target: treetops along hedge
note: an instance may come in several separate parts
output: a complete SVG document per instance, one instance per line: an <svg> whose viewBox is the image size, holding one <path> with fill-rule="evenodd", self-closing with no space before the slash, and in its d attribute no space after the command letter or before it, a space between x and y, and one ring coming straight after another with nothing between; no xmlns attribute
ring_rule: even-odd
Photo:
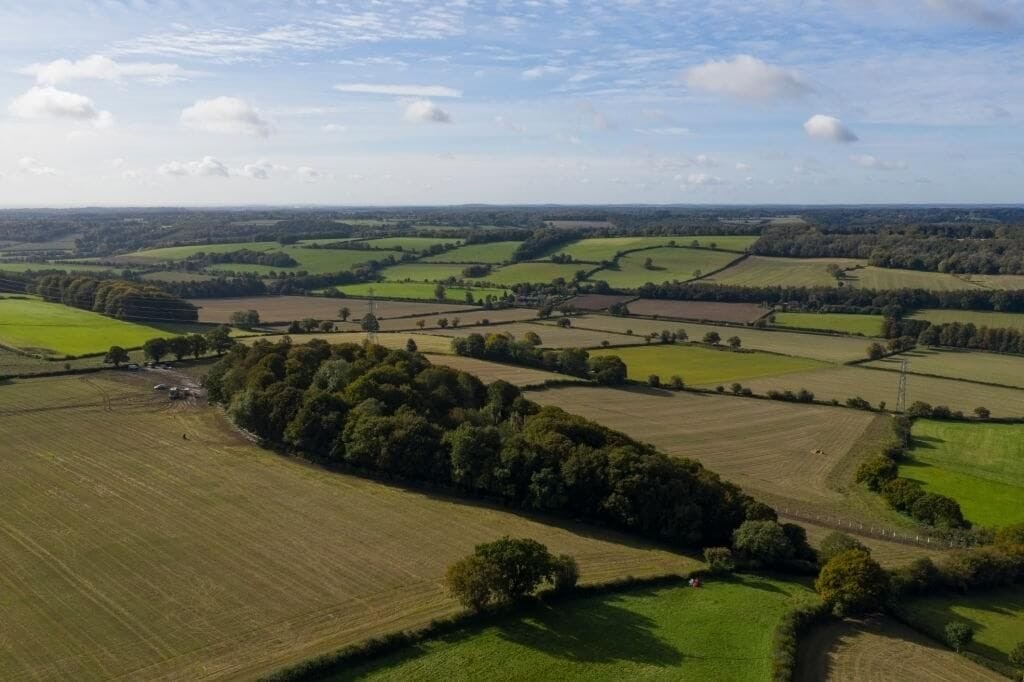
<svg viewBox="0 0 1024 682"><path fill-rule="evenodd" d="M35 281L31 289L45 300L125 319L175 321L194 321L198 319L197 308L186 301L151 285L132 281L61 275L47 275Z"/></svg>
<svg viewBox="0 0 1024 682"><path fill-rule="evenodd" d="M366 344L330 345L322 340L294 346L285 338L276 344L261 340L249 347L237 346L212 368L205 381L210 400L224 405L236 424L275 444L322 461L402 479L444 486L475 496L494 498L513 506L585 519L679 546L725 545L752 509L762 518L770 511L695 461L667 456L620 433L553 407L541 407L523 397L517 388L501 380L487 386L470 374L432 365L422 354Z"/></svg>
<svg viewBox="0 0 1024 682"><path fill-rule="evenodd" d="M625 383L627 378L627 365L617 356L604 356L592 359L586 350L578 348L567 348L560 350L543 350L539 347L542 341L535 332L527 332L519 342L509 333L492 333L485 336L477 333L451 339L452 350L456 355L524 365L584 378L589 378L606 385L619 385Z"/></svg>

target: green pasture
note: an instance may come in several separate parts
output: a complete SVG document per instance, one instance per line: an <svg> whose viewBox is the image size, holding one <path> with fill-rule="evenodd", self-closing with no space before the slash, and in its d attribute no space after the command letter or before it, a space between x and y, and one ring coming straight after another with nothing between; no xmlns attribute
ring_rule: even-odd
<svg viewBox="0 0 1024 682"><path fill-rule="evenodd" d="M756 256L751 256L736 264L701 281L729 285L754 287L771 286L816 287L836 287L836 281L829 273L827 268L830 263L846 268L867 264L864 260L837 258L780 258Z"/></svg>
<svg viewBox="0 0 1024 682"><path fill-rule="evenodd" d="M386 280L398 282L408 280L416 282L433 282L445 280L453 277L457 279L465 279L463 271L468 265L458 264L450 264L423 262L403 263L385 268L381 273Z"/></svg>
<svg viewBox="0 0 1024 682"><path fill-rule="evenodd" d="M1024 331L1024 313L1011 313L987 311L976 311L933 309L924 309L915 312L908 317L916 319L923 319L935 324L940 324L958 322L965 324L972 323L978 327L985 326L992 328L1011 328Z"/></svg>
<svg viewBox="0 0 1024 682"><path fill-rule="evenodd" d="M365 243L375 249L388 249L417 252L425 250L437 245L460 244L464 240L458 239L450 239L430 237L403 236L401 237L386 237L366 240Z"/></svg>
<svg viewBox="0 0 1024 682"><path fill-rule="evenodd" d="M799 329L819 330L866 336L878 336L881 332L881 326L884 318L880 315L856 314L840 314L779 312L773 314L775 326Z"/></svg>
<svg viewBox="0 0 1024 682"><path fill-rule="evenodd" d="M422 262L478 263L496 264L509 261L521 242L517 241L499 241L487 243L465 245L453 250L440 254L424 258Z"/></svg>
<svg viewBox="0 0 1024 682"><path fill-rule="evenodd" d="M592 274L589 279L595 281L605 281L614 288L634 289L648 282L659 283L667 281L685 281L697 278L705 273L722 268L738 257L736 253L703 249L663 247L630 253L619 258L613 266L598 271ZM651 268L645 267L646 259L652 259Z"/></svg>
<svg viewBox="0 0 1024 682"><path fill-rule="evenodd" d="M563 278L567 281L571 280L579 270L588 268L579 264L559 264L544 262L523 262L502 267L494 270L488 275L478 280L487 282L491 284L509 286L520 283L531 283L546 284L559 277Z"/></svg>
<svg viewBox="0 0 1024 682"><path fill-rule="evenodd" d="M436 284L427 282L388 282L364 283L334 287L348 296L359 297L370 296L371 290L375 297L410 299L432 301L436 300L435 294ZM485 299L488 295L501 298L510 293L505 289L486 287L445 287L445 300L460 303L466 302L466 293L470 294L475 302Z"/></svg>

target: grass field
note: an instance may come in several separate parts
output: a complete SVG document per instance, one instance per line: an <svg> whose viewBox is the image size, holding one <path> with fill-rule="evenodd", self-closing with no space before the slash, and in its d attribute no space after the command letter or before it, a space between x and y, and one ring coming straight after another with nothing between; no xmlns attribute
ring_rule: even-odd
<svg viewBox="0 0 1024 682"><path fill-rule="evenodd" d="M508 534L536 539L579 560L585 581L692 571L699 563L596 528L535 520L503 510L325 471L260 449L229 428L218 410L168 401L144 374L131 383L106 375L18 381L0 387L0 411L4 432L4 467L18 474L0 477L0 600L4 613L1 679L255 679L280 667L371 637L425 624L458 609L441 591L441 577L447 565L479 543Z"/></svg>
<svg viewBox="0 0 1024 682"><path fill-rule="evenodd" d="M454 264L417 262L415 263L404 263L385 268L381 274L387 280L397 282L405 281L422 282L433 282L445 280L453 277L459 280L466 279L462 273L466 266L461 264Z"/></svg>
<svg viewBox="0 0 1024 682"><path fill-rule="evenodd" d="M947 623L954 620L966 622L975 628L975 639L966 649L977 654L1008 665L1008 655L1013 646L1024 639L1024 589L1019 587L955 595L940 595L911 601L905 605L909 611L930 623L932 628L941 631Z"/></svg>
<svg viewBox="0 0 1024 682"><path fill-rule="evenodd" d="M282 250L282 245L277 242L234 242L230 243L192 245L160 248L140 251L118 256L117 260L129 261L143 261L156 262L181 260L200 252L209 253L226 253L245 249L264 252Z"/></svg>
<svg viewBox="0 0 1024 682"><path fill-rule="evenodd" d="M375 297L388 297L414 299L418 299L426 301L436 301L435 293L436 285L428 282L375 282L332 287L341 291L348 296L368 296L372 293ZM487 287L446 287L445 294L445 301L465 303L467 292L478 302L482 301L488 296L502 298L509 293L506 289Z"/></svg>
<svg viewBox="0 0 1024 682"><path fill-rule="evenodd" d="M907 371L911 373L924 374L1024 388L1024 357L1019 356L958 349L917 349L864 364L870 367L899 370L901 360L908 360Z"/></svg>
<svg viewBox="0 0 1024 682"><path fill-rule="evenodd" d="M293 257L300 264L287 268L263 265L255 265L236 263L228 263L210 266L206 270L214 272L230 272L249 273L257 275L265 275L271 272L293 272L304 271L314 274L320 274L347 271L357 265L373 260L383 260L390 255L400 259L403 253L399 251L331 249L313 249L300 246L287 246L271 249L270 251L281 251Z"/></svg>
<svg viewBox="0 0 1024 682"><path fill-rule="evenodd" d="M262 322L288 322L309 317L324 320L338 320L340 307L350 308L351 320L357 321L369 311L368 300L304 296L259 296L252 297L208 299L197 299L190 301L200 308L200 321L220 323L229 321L233 312L253 309L258 311ZM435 313L455 313L478 309L464 304L375 300L376 316L381 319Z"/></svg>
<svg viewBox="0 0 1024 682"><path fill-rule="evenodd" d="M563 381L582 382L583 380L571 376L515 365L498 363L461 356L450 355L443 357L430 356L431 362L437 365L443 365L475 375L487 384L501 379L517 386L526 386L542 384L547 381Z"/></svg>
<svg viewBox="0 0 1024 682"><path fill-rule="evenodd" d="M827 362L842 363L865 358L868 342L864 339L836 336L813 335L796 332L757 329L752 327L736 327L659 319L652 320L629 317L616 317L604 315L587 315L573 318L573 325L577 327L624 333L631 329L634 335L656 334L666 329L676 332L684 329L691 340L701 340L707 332L716 331L724 340L735 335L741 339L744 348L810 358Z"/></svg>
<svg viewBox="0 0 1024 682"><path fill-rule="evenodd" d="M657 283L668 281L687 281L699 277L698 272L705 273L722 268L737 258L737 253L699 249L662 247L631 253L619 258L614 266L597 271L588 278L593 281L606 281L611 287L621 289L634 289L650 282ZM645 268L644 264L648 258L652 259L652 269Z"/></svg>
<svg viewBox="0 0 1024 682"><path fill-rule="evenodd" d="M160 271L142 274L140 279L170 282L187 282L208 281L214 277L200 273L184 271L172 270Z"/></svg>
<svg viewBox="0 0 1024 682"><path fill-rule="evenodd" d="M826 680L858 681L863 680L928 680L940 682L1006 681L1004 677L951 651L893 619L877 616L865 619L836 621L815 626L801 636L797 669L793 679L797 682L819 682Z"/></svg>
<svg viewBox="0 0 1024 682"><path fill-rule="evenodd" d="M332 680L440 680L444 679L489 680L761 680L770 679L772 631L785 612L799 605L813 603L817 596L800 583L738 575L727 580L709 579L701 590L680 586L635 589L626 592L585 597L551 606L538 606L521 615L505 617L483 627L467 627L352 668Z"/></svg>
<svg viewBox="0 0 1024 682"><path fill-rule="evenodd" d="M402 236L404 237L388 237L365 240L366 244L375 249L392 249L406 251L420 252L437 245L461 244L462 239L450 239L430 237Z"/></svg>
<svg viewBox="0 0 1024 682"><path fill-rule="evenodd" d="M848 285L860 288L881 290L907 288L918 288L936 291L977 290L978 286L965 279L951 274L945 273L898 269L882 268L870 266L863 268L849 271L847 279Z"/></svg>
<svg viewBox="0 0 1024 682"><path fill-rule="evenodd" d="M1024 313L1007 313L984 311L974 311L931 309L923 309L909 316L916 319L924 319L936 324L956 322L967 323L972 323L979 327L984 326L992 328L1011 328L1024 331Z"/></svg>
<svg viewBox="0 0 1024 682"><path fill-rule="evenodd" d="M971 522L991 527L1024 522L1024 447L1024 426L1015 424L978 424L917 420L913 426L914 445L911 451L914 460L900 465L900 475L922 482L926 490L949 496L958 501L965 516Z"/></svg>
<svg viewBox="0 0 1024 682"><path fill-rule="evenodd" d="M457 329L435 330L435 333L451 336L464 336L474 333L511 333L517 340L521 340L525 333L532 331L540 336L542 348L600 348L605 341L610 345L643 344L645 339L635 336L573 328L562 328L552 324L541 324L526 322L497 325L492 325L488 330L483 330L479 327L461 327Z"/></svg>
<svg viewBox="0 0 1024 682"><path fill-rule="evenodd" d="M517 241L502 241L486 243L465 245L445 253L424 258L422 262L478 263L497 264L509 261L521 242Z"/></svg>
<svg viewBox="0 0 1024 682"><path fill-rule="evenodd" d="M738 352L717 349L695 344L657 344L649 346L592 351L593 356L613 354L619 356L627 364L629 378L645 382L650 375L658 375L664 383L673 375L681 376L688 385L722 384L801 371L823 366L821 362L809 359L758 352Z"/></svg>
<svg viewBox="0 0 1024 682"><path fill-rule="evenodd" d="M877 417L868 413L845 409L682 392L659 391L644 388L614 389L594 386L556 388L530 393L530 398L542 404L555 405L652 444L668 454L696 459L712 470L757 496L810 503L833 504L842 502L843 496L829 487L830 476Z"/></svg>
<svg viewBox="0 0 1024 682"><path fill-rule="evenodd" d="M820 330L873 337L880 335L883 319L882 315L854 314L827 314L780 312L773 314L775 326L803 329Z"/></svg>
<svg viewBox="0 0 1024 682"><path fill-rule="evenodd" d="M981 287L991 289L1016 290L1024 289L1024 275L981 275L971 274L969 275L962 275L963 278Z"/></svg>
<svg viewBox="0 0 1024 682"><path fill-rule="evenodd" d="M138 347L151 338L164 336L168 333L166 329L116 319L88 311L35 299L0 299L0 344L32 352L49 355L77 355L105 351L111 346Z"/></svg>
<svg viewBox="0 0 1024 682"><path fill-rule="evenodd" d="M866 264L866 261L854 259L777 258L757 256L750 256L723 271L702 280L704 282L753 287L764 286L836 287L836 281L828 272L827 267L830 263L845 268Z"/></svg>
<svg viewBox="0 0 1024 682"><path fill-rule="evenodd" d="M765 393L769 390L797 390L805 388L815 393L817 399L845 402L847 398L859 396L877 406L880 401L886 401L889 409L893 409L896 403L898 374L862 367L833 367L768 378L751 380L749 384L756 393ZM1024 414L1024 390L986 385L950 379L924 376L910 376L908 380L907 406L920 399L934 405L945 405L968 414L979 405L988 407L996 417L1018 417Z"/></svg>
<svg viewBox="0 0 1024 682"><path fill-rule="evenodd" d="M722 235L724 236L673 236L653 237L645 236L594 238L583 239L561 246L554 250L553 254L569 254L574 260L596 263L613 260L619 252L669 245L671 243L678 246L689 247L696 240L700 246L708 247L713 241L718 249L736 252L743 252L758 238L754 236Z"/></svg>
<svg viewBox="0 0 1024 682"><path fill-rule="evenodd" d="M413 339L417 345L417 350L424 353L445 354L451 353L451 341L449 337L411 332L383 332L376 335L376 343L387 348L404 350L409 339ZM354 343L361 344L367 340L367 333L360 331L345 331L331 333L287 334L293 344L303 344L315 339L323 340L331 344ZM259 340L265 340L273 343L287 335L285 334L273 334L242 339L243 343L252 344Z"/></svg>
<svg viewBox="0 0 1024 682"><path fill-rule="evenodd" d="M87 272L120 272L125 269L123 265L118 267L83 263L70 264L66 263L58 263L36 262L32 263L20 262L0 262L0 272L12 272L21 273L29 271L62 271L68 273Z"/></svg>
<svg viewBox="0 0 1024 682"><path fill-rule="evenodd" d="M934 545L929 548L914 545L895 542L868 535L856 535L856 539L871 550L871 556L883 566L889 568L905 566L915 559L927 556L936 559L944 555L944 550L937 550ZM781 515L779 521L796 523L805 529L809 543L818 548L825 537L837 529L817 524L800 519L790 518Z"/></svg>
<svg viewBox="0 0 1024 682"><path fill-rule="evenodd" d="M553 280L560 277L567 281L571 280L580 269L588 268L579 264L560 264L541 262L523 262L502 267L493 271L488 275L479 279L492 284L509 286L519 283L533 283L548 284Z"/></svg>
<svg viewBox="0 0 1024 682"><path fill-rule="evenodd" d="M636 299L627 304L631 315L648 316L667 318L703 320L744 324L755 321L766 314L768 310L758 305L745 303L729 303L694 301L679 301L655 299Z"/></svg>

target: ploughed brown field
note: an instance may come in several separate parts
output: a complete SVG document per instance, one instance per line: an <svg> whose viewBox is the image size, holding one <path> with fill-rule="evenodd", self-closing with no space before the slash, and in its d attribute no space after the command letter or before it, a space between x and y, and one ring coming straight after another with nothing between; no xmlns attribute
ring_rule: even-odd
<svg viewBox="0 0 1024 682"><path fill-rule="evenodd" d="M625 303L634 300L636 296L626 295L596 294L585 294L576 296L566 302L567 305L583 311L601 311L616 303Z"/></svg>
<svg viewBox="0 0 1024 682"><path fill-rule="evenodd" d="M655 316L672 319L737 323L752 323L770 311L755 304L739 303L727 303L696 301L675 301L655 299L638 299L627 304L630 314L641 316Z"/></svg>
<svg viewBox="0 0 1024 682"><path fill-rule="evenodd" d="M205 299L194 299L189 302L199 307L199 318L200 322L228 323L233 312L249 310L257 310L263 323L286 322L310 317L323 320L339 320L338 310L346 306L351 312L351 319L357 320L369 311L369 303L366 299L301 296L268 296L264 297L248 297ZM383 319L441 313L454 313L477 310L475 306L444 303L425 303L383 300L375 300L376 317Z"/></svg>

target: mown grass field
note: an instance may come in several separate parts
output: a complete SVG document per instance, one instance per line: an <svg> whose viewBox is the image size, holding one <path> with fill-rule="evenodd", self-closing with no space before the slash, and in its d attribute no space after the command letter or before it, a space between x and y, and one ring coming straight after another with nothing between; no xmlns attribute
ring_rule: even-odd
<svg viewBox="0 0 1024 682"><path fill-rule="evenodd" d="M716 236L665 236L661 237L643 236L596 238L582 239L556 248L551 254L568 254L575 260L596 263L613 260L618 253L638 249L644 249L672 244L684 247L692 246L696 240L698 246L709 247L711 243L715 243L717 249L738 252L744 251L758 238L755 236L720 235Z"/></svg>
<svg viewBox="0 0 1024 682"><path fill-rule="evenodd" d="M613 354L619 356L627 364L629 378L645 382L650 375L658 375L666 384L673 375L681 376L685 382L691 385L724 384L756 378L803 371L824 366L824 363L810 359L757 352L739 352L693 344L665 344L655 343L649 346L592 351L593 356Z"/></svg>
<svg viewBox="0 0 1024 682"><path fill-rule="evenodd" d="M756 256L750 256L723 271L700 280L706 282L749 287L771 286L836 287L836 281L827 270L828 264L835 264L847 269L859 265L865 265L867 261L839 258L834 259L822 258L780 258Z"/></svg>
<svg viewBox="0 0 1024 682"><path fill-rule="evenodd" d="M412 317L405 317L401 319L384 319L380 320L381 331L414 330L420 329L419 324L422 320L424 329L439 329L440 319L447 319L450 327L472 327L481 334L488 334L493 324L495 329L500 329L497 323L536 320L536 310L521 308L507 308L490 310L482 309L475 309ZM389 305L387 301L382 305ZM395 305L392 301L390 305Z"/></svg>
<svg viewBox="0 0 1024 682"><path fill-rule="evenodd" d="M157 262L182 260L200 252L209 253L226 253L244 249L261 252L283 250L283 246L277 242L237 242L214 244L204 244L158 248L134 252L117 257L117 260L130 261L144 261Z"/></svg>
<svg viewBox="0 0 1024 682"><path fill-rule="evenodd" d="M200 321L218 323L228 322L233 312L253 309L259 313L262 322L287 322L310 317L321 320L338 320L340 308L345 307L350 310L350 321L356 322L369 311L369 301L365 299L334 298L306 296L258 296L250 297L208 299L195 299L190 302L199 307ZM419 302L376 300L374 304L377 317L381 319L438 313L455 313L476 310L476 307L458 303Z"/></svg>
<svg viewBox="0 0 1024 682"><path fill-rule="evenodd" d="M686 281L694 279L705 273L722 268L738 257L736 253L701 249L663 247L630 253L619 258L614 266L597 271L588 278L593 281L605 281L614 288L623 289L634 289L650 282L657 283L668 281ZM644 264L648 258L652 259L652 269L645 268Z"/></svg>
<svg viewBox="0 0 1024 682"><path fill-rule="evenodd" d="M962 423L927 420L916 420L913 427L914 445L911 451L914 459L900 465L900 475L923 483L926 490L949 496L958 501L965 516L971 522L991 527L1024 522L1024 439L1024 426L1016 424Z"/></svg>
<svg viewBox="0 0 1024 682"><path fill-rule="evenodd" d="M628 307L631 315L692 320L702 320L742 324L751 323L768 313L767 309L756 304L697 301L682 301L640 298L629 302Z"/></svg>
<svg viewBox="0 0 1024 682"><path fill-rule="evenodd" d="M503 380L517 386L533 386L541 384L547 381L559 381L584 382L579 378L518 365L499 363L461 356L449 355L444 357L438 357L430 356L431 361L437 365L443 365L475 375L486 383Z"/></svg>
<svg viewBox="0 0 1024 682"><path fill-rule="evenodd" d="M815 602L816 596L802 584L758 577L738 576L727 579L709 579L701 590L682 586L636 589L621 593L590 596L549 606L536 606L522 615L503 618L482 627L467 627L352 668L332 680L437 680L441 679L566 680L761 680L770 679L772 631L785 612L797 606Z"/></svg>
<svg viewBox="0 0 1024 682"><path fill-rule="evenodd" d="M592 386L554 388L529 394L536 402L557 406L626 433L639 440L651 443L670 455L693 458L757 496L824 504L839 504L844 496L829 485L831 475L847 456L858 440L878 417L869 413L839 408L808 406L782 402L640 388L616 389Z"/></svg>
<svg viewBox="0 0 1024 682"><path fill-rule="evenodd" d="M499 509L326 471L257 448L229 427L218 410L172 402L149 388L153 382L145 373L133 382L108 375L18 381L0 386L0 414L4 435L4 468L18 474L0 477L0 600L4 613L1 679L255 679L280 667L371 637L425 624L458 608L441 590L441 577L447 565L480 543L508 534L539 539L554 551L578 557L585 581L692 571L699 563L596 528L527 518Z"/></svg>
<svg viewBox="0 0 1024 682"><path fill-rule="evenodd" d="M849 286L854 286L859 288L881 290L908 288L919 288L937 291L976 290L980 287L965 278L946 273L884 268L869 266L847 272L847 282Z"/></svg>
<svg viewBox="0 0 1024 682"><path fill-rule="evenodd" d="M445 354L451 353L451 341L449 337L411 332L383 332L376 335L376 343L387 348L405 350L409 339L413 339L417 345L417 350L424 353ZM274 343L286 336L290 338L293 344L303 344L315 339L322 340L332 344L352 343L361 344L367 340L367 333L360 331L343 331L328 333L273 334L249 337L240 340L244 343L250 344L263 340Z"/></svg>
<svg viewBox="0 0 1024 682"><path fill-rule="evenodd" d="M543 262L522 262L498 268L479 280L493 284L509 286L519 283L535 283L546 284L559 277L569 281L575 276L576 272L582 269L586 270L588 266L577 264L559 264Z"/></svg>
<svg viewBox="0 0 1024 682"><path fill-rule="evenodd" d="M666 329L673 332L685 331L691 340L700 341L707 332L718 332L723 340L735 335L741 339L744 348L809 358L836 363L849 362L865 358L869 341L863 339L835 336L812 335L796 332L757 329L752 327L738 327L659 319L653 320L630 317L616 317L605 315L587 315L573 318L572 324L576 327L625 333L629 329L636 335L657 334Z"/></svg>
<svg viewBox="0 0 1024 682"><path fill-rule="evenodd" d="M0 262L0 273L5 272L23 273L29 271L62 271L67 273L114 272L121 272L125 267L119 267L80 263L73 264L40 262L31 263L21 262Z"/></svg>
<svg viewBox="0 0 1024 682"><path fill-rule="evenodd" d="M763 394L770 390L797 390L805 388L815 393L817 399L845 401L851 397L860 396L876 406L882 401L886 401L889 410L896 406L898 374L864 367L832 367L774 377L754 379L743 383L752 387L755 392ZM1024 390L973 383L945 378L911 375L908 379L907 406L920 399L934 405L945 405L969 415L976 406L987 406L996 417L1018 417L1024 414Z"/></svg>
<svg viewBox="0 0 1024 682"><path fill-rule="evenodd" d="M986 311L973 311L934 309L923 309L915 312L908 317L927 320L935 324L956 322L967 323L972 323L979 327L986 326L992 328L1011 328L1024 331L1024 313L1006 313Z"/></svg>
<svg viewBox="0 0 1024 682"><path fill-rule="evenodd" d="M975 628L975 637L973 642L967 646L967 650L1009 666L1008 655L1013 646L1024 639L1024 590L1020 586L991 591L984 591L962 594L939 595L910 601L905 605L907 609L930 624L933 629L941 631L948 622L956 620L968 623Z"/></svg>
<svg viewBox="0 0 1024 682"><path fill-rule="evenodd" d="M445 253L424 258L422 262L480 263L495 264L509 261L521 242L517 241L501 241L485 243L465 245Z"/></svg>
<svg viewBox="0 0 1024 682"><path fill-rule="evenodd" d="M167 335L167 329L115 319L89 311L34 299L20 299L0 298L0 344L32 352L48 355L78 355L106 351L111 345L119 345L127 348L140 346L149 339Z"/></svg>
<svg viewBox="0 0 1024 682"><path fill-rule="evenodd" d="M436 301L435 295L436 285L428 282L375 282L340 286L334 287L348 296L368 296L372 293L376 297L387 297L413 299L418 299L426 301ZM501 298L507 294L509 290L491 287L445 287L445 301L466 303L466 293L470 294L477 303L489 296Z"/></svg>
<svg viewBox="0 0 1024 682"><path fill-rule="evenodd" d="M1017 290L1024 289L1024 275L983 275L971 274L962 276L962 277L981 287L991 289Z"/></svg>
<svg viewBox="0 0 1024 682"><path fill-rule="evenodd" d="M397 259L402 257L402 251L332 249L313 249L300 246L286 246L267 250L276 252L281 251L291 256L298 262L297 266L285 268L273 266L236 263L228 263L209 266L207 270L213 272L230 272L249 273L257 275L266 275L272 272L292 272L305 271L312 274L319 274L339 272L351 270L355 266L373 260L382 260L392 255Z"/></svg>
<svg viewBox="0 0 1024 682"><path fill-rule="evenodd" d="M459 279L466 279L462 273L466 266L462 264L453 264L421 262L405 263L385 268L381 274L387 280L395 282L411 281L416 282L433 282L445 280L452 277Z"/></svg>
<svg viewBox="0 0 1024 682"><path fill-rule="evenodd" d="M946 682L1005 681L1004 677L940 645L893 619L877 616L864 619L836 621L815 626L801 636L797 669L794 678L797 682L820 682L824 680L930 680Z"/></svg>
<svg viewBox="0 0 1024 682"><path fill-rule="evenodd" d="M901 360L908 360L907 372L911 373L926 374L970 381L991 383L1024 388L1024 357L978 351L955 349L936 349L918 348L910 351L867 363L866 366L895 370L899 370Z"/></svg>
<svg viewBox="0 0 1024 682"><path fill-rule="evenodd" d="M820 330L873 337L880 335L883 319L882 315L854 314L827 314L780 312L773 314L775 326L801 329Z"/></svg>
<svg viewBox="0 0 1024 682"><path fill-rule="evenodd" d="M403 236L401 237L387 237L364 240L366 244L375 249L392 249L405 251L420 252L438 245L461 244L462 239L450 239L430 237Z"/></svg>
<svg viewBox="0 0 1024 682"><path fill-rule="evenodd" d="M569 327L564 328L551 324L540 324L529 322L508 324L494 325L487 329L476 327L460 327L456 329L435 330L435 333L451 336L464 336L474 333L486 334L493 333L508 333L513 335L516 340L521 340L528 331L540 335L542 348L598 348L607 345L636 345L644 343L644 339L634 336Z"/></svg>

